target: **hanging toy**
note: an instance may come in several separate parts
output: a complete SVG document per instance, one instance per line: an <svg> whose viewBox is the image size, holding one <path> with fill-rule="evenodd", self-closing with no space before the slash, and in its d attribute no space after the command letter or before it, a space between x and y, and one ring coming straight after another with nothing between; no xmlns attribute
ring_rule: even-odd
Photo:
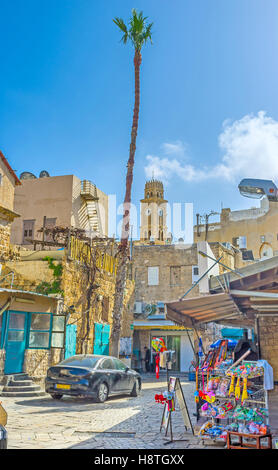
<svg viewBox="0 0 278 470"><path fill-rule="evenodd" d="M157 353L161 353L167 350L164 339L162 338L153 338L151 344L153 348Z"/></svg>
<svg viewBox="0 0 278 470"><path fill-rule="evenodd" d="M199 367L196 367L196 375L195 373L196 381L196 389L194 394L195 398L195 402L198 403L199 403L199 397L198 382L198 371Z"/></svg>
<svg viewBox="0 0 278 470"><path fill-rule="evenodd" d="M159 367L160 357L158 353L155 357L156 366L155 371L156 369L156 378L159 379Z"/></svg>
<svg viewBox="0 0 278 470"><path fill-rule="evenodd" d="M234 385L235 379L235 375L232 375L230 386L228 396L231 396L232 392L233 394L235 390Z"/></svg>
<svg viewBox="0 0 278 470"><path fill-rule="evenodd" d="M244 400L248 399L247 382L247 377L244 377L243 382L243 388L241 400L242 404L244 401Z"/></svg>
<svg viewBox="0 0 278 470"><path fill-rule="evenodd" d="M238 376L236 385L235 390L235 396L236 400L239 400L241 392L240 387L240 376Z"/></svg>

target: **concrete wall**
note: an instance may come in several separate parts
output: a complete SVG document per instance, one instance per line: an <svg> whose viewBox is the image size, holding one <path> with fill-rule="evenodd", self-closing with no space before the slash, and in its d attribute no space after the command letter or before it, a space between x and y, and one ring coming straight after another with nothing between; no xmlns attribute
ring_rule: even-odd
<svg viewBox="0 0 278 470"><path fill-rule="evenodd" d="M72 202L73 174L72 175L60 176L22 180L22 185L16 187L14 205L14 210L22 216L15 220L12 226L11 241L15 244L22 244L23 236L23 220L35 220L35 238L41 239L41 234L39 237L36 231L43 226L44 215L48 218L57 218L56 224L63 226L70 226L71 222Z"/></svg>

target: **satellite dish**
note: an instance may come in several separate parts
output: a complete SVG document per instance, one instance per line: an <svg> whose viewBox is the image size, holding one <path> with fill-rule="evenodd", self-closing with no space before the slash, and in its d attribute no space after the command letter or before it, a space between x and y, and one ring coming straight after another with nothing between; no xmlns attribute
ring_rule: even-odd
<svg viewBox="0 0 278 470"><path fill-rule="evenodd" d="M20 179L22 180L31 179L35 179L37 178L33 173L29 172L24 172L20 174Z"/></svg>
<svg viewBox="0 0 278 470"><path fill-rule="evenodd" d="M45 170L42 170L39 175L40 178L46 177L50 177L49 173Z"/></svg>

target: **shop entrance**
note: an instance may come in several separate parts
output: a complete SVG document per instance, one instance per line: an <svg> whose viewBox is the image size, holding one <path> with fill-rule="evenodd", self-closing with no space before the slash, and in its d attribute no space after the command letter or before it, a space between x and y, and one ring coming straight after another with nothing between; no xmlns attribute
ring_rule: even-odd
<svg viewBox="0 0 278 470"><path fill-rule="evenodd" d="M151 340L155 337L163 338L165 342L166 346L168 350L173 350L176 352L175 357L176 357L176 361L172 364L172 370L178 372L180 371L180 358L181 340L181 336L171 335L166 335L168 336L162 335L152 335ZM154 356L153 351L152 354L152 364L154 361L153 355Z"/></svg>

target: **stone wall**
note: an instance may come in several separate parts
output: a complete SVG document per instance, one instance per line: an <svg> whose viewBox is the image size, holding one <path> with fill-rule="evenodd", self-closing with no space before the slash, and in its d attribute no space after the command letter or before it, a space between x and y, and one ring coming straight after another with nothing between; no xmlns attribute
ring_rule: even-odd
<svg viewBox="0 0 278 470"><path fill-rule="evenodd" d="M77 353L92 353L94 340L94 323L100 323L112 325L113 321L112 315L114 303L115 282L116 280L115 276L105 271L98 272L95 279L96 288L92 291L90 312L86 313L87 309L87 296L88 286L82 266L75 261L64 260L63 267L63 275L62 288L64 291L64 296L67 306L74 305L74 310L71 314L69 323L77 323ZM133 333L130 327L133 321L134 289L134 282L128 279L125 291L124 306L124 311L122 319L122 324L121 337L132 337ZM87 331L87 317L89 317L89 335L85 338Z"/></svg>
<svg viewBox="0 0 278 470"><path fill-rule="evenodd" d="M278 317L271 316L268 318L264 316L259 318L259 331L260 339L261 357L269 362L269 364L273 367L274 379L276 381L278 381Z"/></svg>
<svg viewBox="0 0 278 470"><path fill-rule="evenodd" d="M0 260L5 260L9 258L10 244L10 234L11 228L10 223L0 218Z"/></svg>
<svg viewBox="0 0 278 470"><path fill-rule="evenodd" d="M167 302L175 301L181 297L193 284L192 279L192 266L198 265L197 250L196 244L187 248L185 245L180 244L178 245L140 245L134 246L133 253L133 276L135 280L135 300L148 303ZM159 267L159 284L154 286L148 284L148 267ZM198 296L199 292L198 285L188 295L188 297Z"/></svg>
<svg viewBox="0 0 278 470"><path fill-rule="evenodd" d="M36 381L42 381L46 377L47 369L61 361L63 358L62 356L63 352L61 349L55 348L51 348L50 350L40 349L26 349L25 352L23 371L26 373Z"/></svg>

